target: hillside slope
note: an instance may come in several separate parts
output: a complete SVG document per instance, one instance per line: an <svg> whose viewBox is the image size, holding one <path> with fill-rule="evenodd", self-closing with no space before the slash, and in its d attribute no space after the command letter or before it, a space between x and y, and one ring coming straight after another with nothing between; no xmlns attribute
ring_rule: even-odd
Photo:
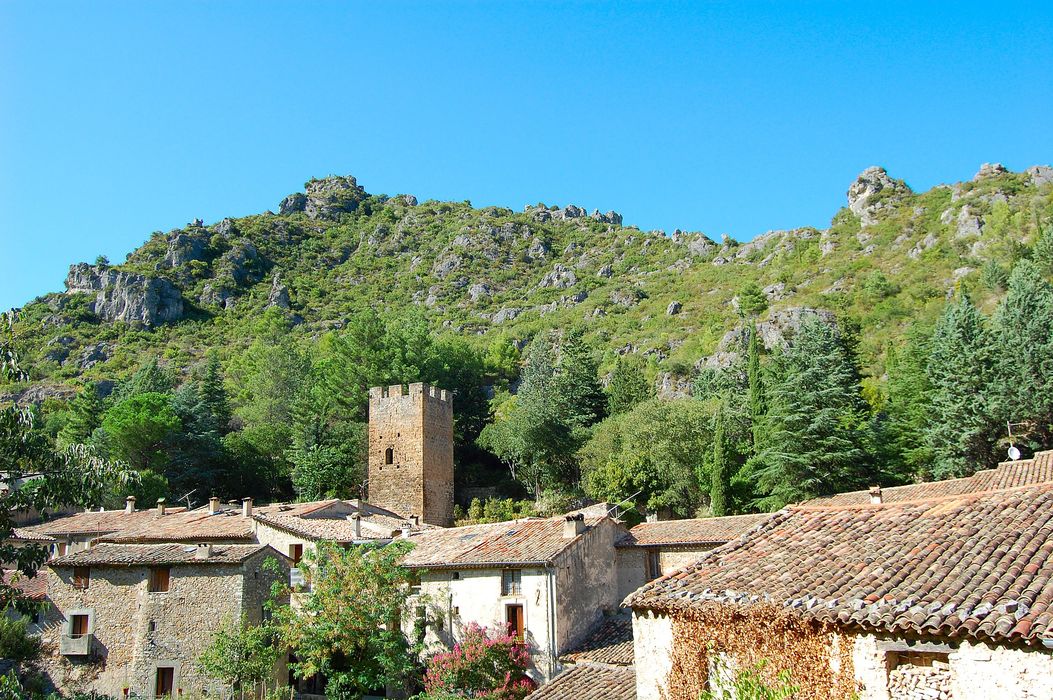
<svg viewBox="0 0 1053 700"><path fill-rule="evenodd" d="M250 326L266 306L282 307L297 323L294 332L310 338L339 327L348 314L367 307L397 309L418 305L437 331L480 337L500 332L522 340L544 327L580 325L608 366L618 353L639 352L649 357L667 392L683 390L695 364L721 361L735 350L736 295L748 281L762 287L771 304L761 319L768 344L806 308L826 308L859 324L861 356L869 374L881 375L886 345L899 339L912 319L931 319L957 284L968 284L982 304L994 300L1003 271L1053 214L1053 169L1039 165L1019 174L985 164L972 180L917 193L879 168L867 168L849 188L846 203L826 230L807 228L768 232L743 245L727 239L717 243L700 233L640 231L614 212L589 214L579 207L473 208L469 202L417 202L413 196L370 195L350 176L308 181L304 192L290 195L272 212L156 233L121 264L71 265L65 292L45 295L24 306L15 327L32 387L9 387L8 395L30 399L66 392L75 379L111 380L128 374L148 355L157 355L185 368L211 346L227 354L250 343Z"/></svg>

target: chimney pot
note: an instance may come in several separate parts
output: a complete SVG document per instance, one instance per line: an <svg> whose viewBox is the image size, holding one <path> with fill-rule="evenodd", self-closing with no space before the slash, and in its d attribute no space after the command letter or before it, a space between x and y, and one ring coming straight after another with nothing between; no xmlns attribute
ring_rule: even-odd
<svg viewBox="0 0 1053 700"><path fill-rule="evenodd" d="M209 514L212 515L218 514L220 511L220 498L216 497L211 497L209 500Z"/></svg>
<svg viewBox="0 0 1053 700"><path fill-rule="evenodd" d="M195 553L195 559L204 560L211 558L212 546L210 543L199 543L196 548Z"/></svg>
<svg viewBox="0 0 1053 700"><path fill-rule="evenodd" d="M162 516L166 514L166 506L164 497L157 500L157 513Z"/></svg>
<svg viewBox="0 0 1053 700"><path fill-rule="evenodd" d="M410 515L408 519L412 527L419 527L420 523L420 516L416 515Z"/></svg>
<svg viewBox="0 0 1053 700"><path fill-rule="evenodd" d="M361 538L361 515L358 513L353 513L348 516L348 519L352 522L353 526L353 535L356 540Z"/></svg>
<svg viewBox="0 0 1053 700"><path fill-rule="evenodd" d="M253 514L253 500L250 496L242 499L242 512L244 517L251 517Z"/></svg>
<svg viewBox="0 0 1053 700"><path fill-rule="evenodd" d="M880 486L871 486L869 491L871 504L880 504L883 502L882 497L882 490Z"/></svg>
<svg viewBox="0 0 1053 700"><path fill-rule="evenodd" d="M584 515L581 513L565 516L563 528L563 534L564 538L571 539L581 535L585 529Z"/></svg>
<svg viewBox="0 0 1053 700"><path fill-rule="evenodd" d="M134 513L136 509L135 506L136 498L133 496L128 496L126 499L126 505L125 512L128 514Z"/></svg>

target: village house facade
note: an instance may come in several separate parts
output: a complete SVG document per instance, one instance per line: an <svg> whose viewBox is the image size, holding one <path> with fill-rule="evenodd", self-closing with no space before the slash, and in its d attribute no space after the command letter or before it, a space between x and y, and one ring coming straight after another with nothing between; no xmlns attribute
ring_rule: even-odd
<svg viewBox="0 0 1053 700"><path fill-rule="evenodd" d="M419 599L427 617L426 643L450 646L460 639L464 626L473 622L491 628L508 628L527 644L532 660L531 674L543 682L555 676L561 668L559 657L587 635L604 614L615 611L619 605L614 545L627 531L610 517L587 519L581 513L553 518L532 518L506 522L418 532L409 538L415 545L402 564L420 573Z"/></svg>
<svg viewBox="0 0 1053 700"><path fill-rule="evenodd" d="M686 568L650 583L625 601L633 610L637 697L641 700L696 700L700 692L722 684L729 673L766 661L768 673L788 668L801 691L794 697L867 700L1015 698L1025 700L1053 697L1053 483L900 502L839 506L794 506L781 511L749 535L713 551Z"/></svg>
<svg viewBox="0 0 1053 700"><path fill-rule="evenodd" d="M248 623L259 623L265 614L264 606L274 582L288 576L289 560L269 546L253 544L158 544L134 545L105 543L51 560L45 571L50 608L41 634L46 647L53 652L44 658L44 671L55 686L64 691L94 691L118 698L132 696L150 698L189 696L194 693L218 694L225 689L217 680L204 677L194 663L221 627L244 618ZM263 564L272 559L278 567L277 574ZM283 667L275 668L276 679L284 682Z"/></svg>

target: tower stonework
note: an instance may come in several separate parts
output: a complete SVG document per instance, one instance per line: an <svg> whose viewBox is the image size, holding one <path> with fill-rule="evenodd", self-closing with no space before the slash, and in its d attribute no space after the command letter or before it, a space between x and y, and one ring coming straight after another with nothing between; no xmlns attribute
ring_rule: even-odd
<svg viewBox="0 0 1053 700"><path fill-rule="evenodd" d="M453 499L454 493L452 392L422 383L415 383L407 386L375 387L369 390L369 422L368 499L371 504L390 510L404 517L419 516L422 522L445 527L453 524Z"/></svg>

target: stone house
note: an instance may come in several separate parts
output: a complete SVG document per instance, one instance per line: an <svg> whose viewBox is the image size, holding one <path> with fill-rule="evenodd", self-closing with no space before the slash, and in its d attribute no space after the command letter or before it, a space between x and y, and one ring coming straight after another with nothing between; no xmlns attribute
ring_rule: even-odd
<svg viewBox="0 0 1053 700"><path fill-rule="evenodd" d="M402 564L419 572L419 615L426 615L426 643L451 647L459 638L465 625L472 622L499 630L507 626L527 644L532 658L531 674L538 680L548 680L560 671L559 657L580 642L603 616L619 607L614 545L627 531L610 517L587 519L579 514L553 518L531 518L505 522L417 532L409 536L415 545Z"/></svg>
<svg viewBox="0 0 1053 700"><path fill-rule="evenodd" d="M617 544L617 562L619 593L623 598L641 586L650 581L694 562L704 553L739 537L755 528L770 517L770 513L648 522L635 526Z"/></svg>
<svg viewBox="0 0 1053 700"><path fill-rule="evenodd" d="M194 663L222 624L243 617L252 624L262 621L273 581L288 576L289 560L269 546L253 544L101 544L51 560L47 566L47 592L52 606L46 615L42 638L49 653L44 656L44 671L57 688L64 691L91 690L116 697L136 696L145 698L198 693L216 694L224 689L217 680L204 677ZM271 572L263 563L270 558L278 562L278 574ZM276 680L283 681L284 665L276 670Z"/></svg>
<svg viewBox="0 0 1053 700"><path fill-rule="evenodd" d="M833 506L796 505L777 513L750 534L705 554L698 562L646 585L626 599L633 612L637 696L642 700L695 700L701 691L722 685L727 674L766 661L765 675L788 669L801 698L891 700L1016 698L1030 700L1053 696L1053 482L984 492L881 503Z"/></svg>

